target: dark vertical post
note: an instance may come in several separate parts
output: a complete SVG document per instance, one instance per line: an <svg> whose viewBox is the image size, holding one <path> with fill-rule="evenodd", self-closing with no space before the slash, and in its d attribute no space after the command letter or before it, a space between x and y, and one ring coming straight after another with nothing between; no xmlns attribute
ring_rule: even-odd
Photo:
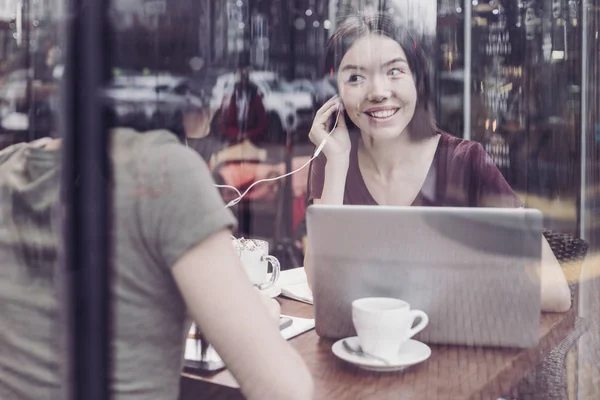
<svg viewBox="0 0 600 400"><path fill-rule="evenodd" d="M289 51L290 53L288 58L289 60L288 75L287 77L289 81L295 80L296 70L296 31L295 22L297 15L297 11L298 1L296 0L289 1L291 10L290 9L289 40Z"/></svg>
<svg viewBox="0 0 600 400"><path fill-rule="evenodd" d="M281 189L283 193L282 200L282 210L281 221L276 240L276 245L277 251L283 255L288 264L294 268L300 266L295 255L293 235L293 205L292 176L287 176L283 182ZM289 36L289 49L290 51L289 58L288 78L291 82L295 77L296 71L295 67L296 57L296 34L295 19L297 15L298 0L290 1L291 11L291 16ZM286 124L286 131L284 155L285 169L286 173L292 172L293 145L293 132L291 131L290 124Z"/></svg>
<svg viewBox="0 0 600 400"><path fill-rule="evenodd" d="M21 39L21 43L25 50L25 67L27 71L25 98L25 103L27 107L28 121L27 136L26 140L31 141L37 139L35 131L36 129L36 116L32 83L35 78L35 63L32 62L30 40L31 9L30 4L30 0L24 0L21 6L21 21L23 30L22 31L23 36Z"/></svg>
<svg viewBox="0 0 600 400"><path fill-rule="evenodd" d="M110 248L109 244L110 222L110 178L108 152L108 138L103 112L101 91L107 81L109 73L107 16L108 0L72 0L69 5L69 21L66 34L67 48L63 94L64 113L62 117L64 131L62 193L65 206L64 236L65 240L64 258L68 293L68 349L69 399L105 400L110 398L109 383L109 296Z"/></svg>
<svg viewBox="0 0 600 400"><path fill-rule="evenodd" d="M284 195L283 222L283 235L287 240L291 240L292 235L293 211L292 176L287 176L284 181L282 188ZM289 26L289 48L290 52L289 57L288 80L291 81L295 79L296 71L296 33L295 20L298 15L298 0L293 0L288 2L291 8L291 20ZM286 173L292 172L292 159L293 155L292 150L292 133L290 130L290 124L286 124L285 155L285 169Z"/></svg>
<svg viewBox="0 0 600 400"><path fill-rule="evenodd" d="M238 66L242 66L246 64L252 67L254 58L253 59L254 51L253 53L252 22L252 16L255 9L256 5L254 0L246 0L246 10L243 21L244 25L243 36L243 47L241 57L238 63Z"/></svg>
<svg viewBox="0 0 600 400"><path fill-rule="evenodd" d="M207 12L209 17L209 44L208 49L209 47L208 59L205 63L211 66L214 64L215 58L215 30L216 14L215 10L214 1L210 1L206 3L208 8Z"/></svg>

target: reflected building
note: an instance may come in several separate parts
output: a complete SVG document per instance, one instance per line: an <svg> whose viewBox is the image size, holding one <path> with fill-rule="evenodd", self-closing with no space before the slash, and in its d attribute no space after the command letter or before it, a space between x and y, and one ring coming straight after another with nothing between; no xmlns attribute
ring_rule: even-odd
<svg viewBox="0 0 600 400"><path fill-rule="evenodd" d="M5 64L9 54L13 53L13 49L17 46L16 38L13 36L16 32L16 23L17 6L18 2L11 0L0 0L0 59L3 60L2 64Z"/></svg>
<svg viewBox="0 0 600 400"><path fill-rule="evenodd" d="M581 56L581 0L505 0L477 1L471 1L472 24L465 23L462 8L456 7L453 13L453 1L443 1L438 18L439 57L436 63L439 74L437 112L439 126L458 136L465 136L482 143L513 188L529 197L560 200L563 208L573 210L569 218L550 221L549 226L562 231L575 232L578 224L576 214L581 156L581 66L584 61ZM465 103L460 88L464 85L465 51L470 51L471 103ZM471 49L465 49L464 28L470 29ZM456 110L462 111L467 107L470 121L464 121ZM470 125L470 129L465 132L464 127Z"/></svg>
<svg viewBox="0 0 600 400"><path fill-rule="evenodd" d="M24 52L28 51L36 58L39 52L41 58L57 40L56 24L63 18L65 3L58 0L0 0L0 70L4 72L21 68L25 58ZM29 48L24 44L29 41Z"/></svg>
<svg viewBox="0 0 600 400"><path fill-rule="evenodd" d="M288 79L322 77L322 57L326 42L335 26L335 22L350 10L368 9L395 12L400 24L406 24L418 32L427 32L433 39L435 31L435 0L413 2L406 0L384 1L344 1L333 2L324 0L219 0L195 2L180 0L169 2L162 0L117 0L113 5L113 23L117 32L116 47L120 48L117 59L122 63L124 68L193 72L193 66L206 66L214 70L232 70L247 59L255 69L273 71Z"/></svg>
<svg viewBox="0 0 600 400"><path fill-rule="evenodd" d="M288 1L278 0L217 0L204 5L200 14L204 34L200 36L199 48L203 58L207 60L209 65L218 69L235 69L246 57L254 68L261 70L271 70L289 78L299 76L314 77L318 75L318 67L327 36L327 23L327 1L305 0Z"/></svg>

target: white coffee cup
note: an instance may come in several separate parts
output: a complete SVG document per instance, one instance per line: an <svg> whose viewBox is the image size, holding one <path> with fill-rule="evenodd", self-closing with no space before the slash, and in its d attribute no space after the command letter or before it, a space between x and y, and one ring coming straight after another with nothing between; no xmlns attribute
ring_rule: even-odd
<svg viewBox="0 0 600 400"><path fill-rule="evenodd" d="M401 345L426 327L429 321L427 315L423 311L410 309L410 305L403 300L392 298L379 298L374 297L357 299L352 304L352 319L362 350L367 353L388 360L393 360L397 357ZM413 327L414 321L420 317L420 322Z"/></svg>
<svg viewBox="0 0 600 400"><path fill-rule="evenodd" d="M268 242L262 240L252 239L233 239L234 248L237 250L244 269L251 283L256 286L261 290L267 289L276 283L280 274L280 264L277 258L268 254L269 250ZM267 281L268 273L268 265L270 262L273 270L270 279Z"/></svg>

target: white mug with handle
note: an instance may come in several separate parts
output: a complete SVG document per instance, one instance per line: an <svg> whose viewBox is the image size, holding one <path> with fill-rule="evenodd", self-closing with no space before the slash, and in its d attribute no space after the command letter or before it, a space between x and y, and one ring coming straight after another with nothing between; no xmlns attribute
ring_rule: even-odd
<svg viewBox="0 0 600 400"><path fill-rule="evenodd" d="M269 247L268 242L262 240L252 239L234 239L234 246L238 252L244 269L252 284L261 290L268 289L276 283L279 278L280 272L280 264L276 257L269 255ZM272 274L267 281L268 273L268 264L270 263L272 267Z"/></svg>
<svg viewBox="0 0 600 400"><path fill-rule="evenodd" d="M352 318L362 350L366 353L392 362L396 359L403 344L426 327L429 321L426 313L420 310L411 310L409 303L399 299L378 297L356 299L352 304ZM420 320L415 326L414 324L418 318Z"/></svg>

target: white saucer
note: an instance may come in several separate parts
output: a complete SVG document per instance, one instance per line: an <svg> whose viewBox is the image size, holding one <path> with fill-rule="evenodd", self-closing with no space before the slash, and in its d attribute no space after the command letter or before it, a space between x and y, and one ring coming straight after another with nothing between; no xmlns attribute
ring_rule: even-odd
<svg viewBox="0 0 600 400"><path fill-rule="evenodd" d="M274 285L262 290L259 291L262 293L270 297L270 298L274 298L280 295L281 293L281 288L280 288L277 286Z"/></svg>
<svg viewBox="0 0 600 400"><path fill-rule="evenodd" d="M382 361L369 357L365 357L350 353L346 350L342 344L343 340L347 340L352 347L358 348L359 344L358 337L356 336L337 341L333 344L332 349L333 353L339 358L366 370L384 372L400 371L408 367L422 362L429 358L431 354L431 349L425 343L410 339L401 346L397 358L391 361L390 365L387 365Z"/></svg>

